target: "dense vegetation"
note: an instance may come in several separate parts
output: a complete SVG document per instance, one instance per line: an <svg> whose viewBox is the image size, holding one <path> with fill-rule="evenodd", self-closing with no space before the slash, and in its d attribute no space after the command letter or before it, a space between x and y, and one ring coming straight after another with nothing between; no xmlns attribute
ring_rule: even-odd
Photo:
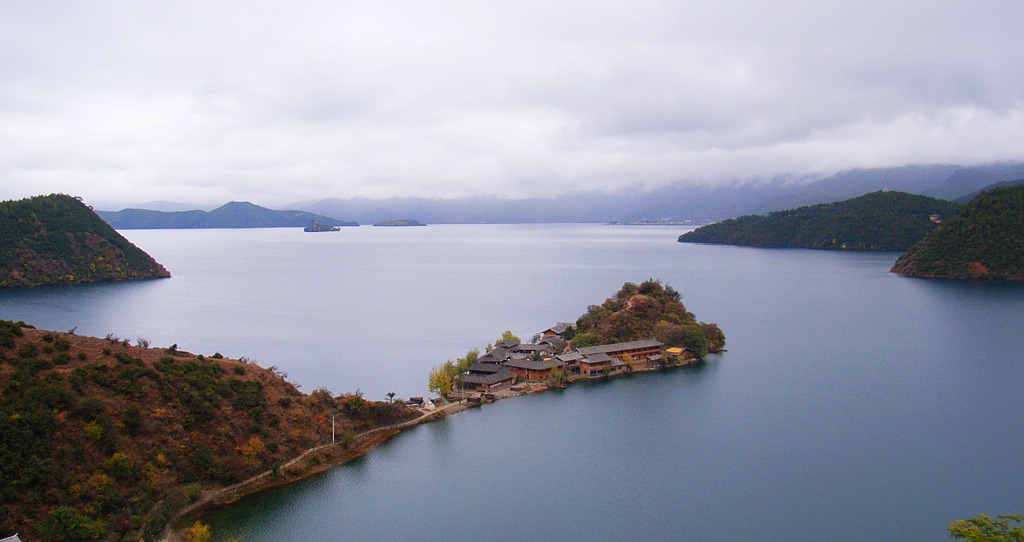
<svg viewBox="0 0 1024 542"><path fill-rule="evenodd" d="M937 278L959 278L1024 280L1024 185L995 188L974 198L956 215L920 242L912 247L897 260L891 271L904 275Z"/></svg>
<svg viewBox="0 0 1024 542"><path fill-rule="evenodd" d="M586 313L577 320L571 342L572 348L654 338L668 345L686 347L700 357L708 353L723 350L726 338L716 324L698 322L693 314L688 312L680 300L681 296L674 288L662 285L660 281L650 279L639 284L628 282L613 296L600 305L591 305Z"/></svg>
<svg viewBox="0 0 1024 542"><path fill-rule="evenodd" d="M266 208L246 202L231 202L209 212L200 210L167 212L139 209L126 209L114 212L100 210L99 215L112 226L119 229L188 229L221 228L305 227L314 221L331 226L358 226L357 222L345 221L308 212L287 210L280 211Z"/></svg>
<svg viewBox="0 0 1024 542"><path fill-rule="evenodd" d="M952 216L960 206L952 202L899 192L878 191L840 202L802 207L795 209L770 213L766 216L749 215L705 226L679 236L679 242L711 243L771 248L803 248L837 250L873 250L888 251L905 250L935 229L938 225L930 219L930 215Z"/></svg>
<svg viewBox="0 0 1024 542"><path fill-rule="evenodd" d="M969 542L1024 542L1024 528L1021 524L1024 520L1024 515L1017 514L1005 515L999 515L994 519L984 514L980 514L971 518L952 522L947 528L950 533L950 537L959 540L965 540Z"/></svg>
<svg viewBox="0 0 1024 542"><path fill-rule="evenodd" d="M147 254L119 234L79 200L66 195L53 194L16 201L0 202L0 287L13 287L170 277L167 271Z"/></svg>
<svg viewBox="0 0 1024 542"><path fill-rule="evenodd" d="M323 388L305 396L273 368L265 369L245 361L189 354L174 346L162 349L148 348L144 338L135 346L111 336L102 339L31 329L20 323L0 321L0 538L19 531L24 539L41 540L85 539L136 540L155 536L174 513L207 489L227 485L268 470L276 472L280 465L308 448L331 440L331 416L337 417L337 431L343 443L350 443L356 432L409 419L411 412L400 404L367 401L358 393L336 397Z"/></svg>

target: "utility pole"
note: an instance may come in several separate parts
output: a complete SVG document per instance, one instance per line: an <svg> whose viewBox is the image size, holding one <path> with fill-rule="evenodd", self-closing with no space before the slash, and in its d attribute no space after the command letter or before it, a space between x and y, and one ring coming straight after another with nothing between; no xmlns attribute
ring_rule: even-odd
<svg viewBox="0 0 1024 542"><path fill-rule="evenodd" d="M335 416L336 415L332 414L332 446L335 442Z"/></svg>

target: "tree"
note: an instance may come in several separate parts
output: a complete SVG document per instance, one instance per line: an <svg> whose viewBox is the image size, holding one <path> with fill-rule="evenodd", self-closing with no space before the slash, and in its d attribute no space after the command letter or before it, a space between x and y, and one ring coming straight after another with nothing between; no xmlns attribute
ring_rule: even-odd
<svg viewBox="0 0 1024 542"><path fill-rule="evenodd" d="M952 522L947 528L951 538L973 542L1024 542L1024 527L1012 524L1024 521L1024 515L999 515L994 519L984 514L980 514L971 518Z"/></svg>
<svg viewBox="0 0 1024 542"><path fill-rule="evenodd" d="M554 387L560 387L564 385L565 381L565 369L560 366L556 366L553 361L552 368L548 382L549 386Z"/></svg>
<svg viewBox="0 0 1024 542"><path fill-rule="evenodd" d="M454 382L454 378L441 368L434 368L429 375L428 389L432 392L437 393L443 397L447 397L451 392Z"/></svg>
<svg viewBox="0 0 1024 542"><path fill-rule="evenodd" d="M198 521L197 521L187 530L185 541L188 542L209 542L211 535L210 527Z"/></svg>
<svg viewBox="0 0 1024 542"><path fill-rule="evenodd" d="M519 337L513 334L510 330L503 331L503 333L495 343L495 344L499 344L506 341L514 341L519 344L521 341Z"/></svg>
<svg viewBox="0 0 1024 542"><path fill-rule="evenodd" d="M40 534L44 540L59 540L93 538L102 536L105 531L105 525L101 522L79 513L76 509L66 506L60 506L50 511L40 524L39 528Z"/></svg>
<svg viewBox="0 0 1024 542"><path fill-rule="evenodd" d="M389 399L389 402L393 402L394 401L394 397L397 395L396 393L392 391L393 392L389 392L386 394Z"/></svg>

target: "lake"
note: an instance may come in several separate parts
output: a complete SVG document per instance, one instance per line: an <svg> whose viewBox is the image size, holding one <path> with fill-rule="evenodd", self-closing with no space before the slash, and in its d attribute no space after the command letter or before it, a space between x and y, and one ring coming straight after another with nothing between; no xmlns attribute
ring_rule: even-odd
<svg viewBox="0 0 1024 542"><path fill-rule="evenodd" d="M240 537L247 542L296 539L685 540L946 540L948 522L976 514L1024 513L1024 443L1018 426L1024 418L1024 285L906 279L887 272L898 254L771 250L676 243L680 228L589 225L432 225L425 228L345 228L336 233L307 234L298 229L220 230L138 230L121 232L171 270L171 280L0 291L0 317L89 335L144 339L198 353L248 357L263 366L276 366L307 392L323 386L338 394L358 389L371 399L425 394L430 368L494 341L507 328L525 339L559 321L571 321L618 290L624 282L657 278L681 291L687 309L726 332L728 351L693 369L628 377L499 402L405 432L359 460L300 483L241 500L209 517L219 540Z"/></svg>

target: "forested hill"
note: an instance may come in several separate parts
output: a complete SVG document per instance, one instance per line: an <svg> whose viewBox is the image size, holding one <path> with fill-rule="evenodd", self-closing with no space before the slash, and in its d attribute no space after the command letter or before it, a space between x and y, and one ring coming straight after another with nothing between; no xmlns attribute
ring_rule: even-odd
<svg viewBox="0 0 1024 542"><path fill-rule="evenodd" d="M287 480L359 449L354 436L361 431L410 419L416 412L399 403L366 401L358 392L337 397L324 388L305 395L273 369L217 355L193 355L176 347L150 348L144 338L131 342L110 336L105 339L28 328L23 324L0 320L0 539L19 532L22 540L154 540L174 514L209 490L229 485L270 469L273 480ZM281 466L311 447L332 442L332 418L341 446L330 447L293 466Z"/></svg>
<svg viewBox="0 0 1024 542"><path fill-rule="evenodd" d="M913 246L896 261L891 271L902 275L937 278L957 278L1024 280L1024 185L996 188L975 197L955 216L943 224L919 243Z"/></svg>
<svg viewBox="0 0 1024 542"><path fill-rule="evenodd" d="M725 347L725 335L715 324L699 322L682 304L680 294L670 286L665 286L658 280L650 279L639 284L627 282L613 297L607 299L600 305L592 305L578 319L570 341L573 348L654 338L668 345L687 347L700 357L710 352L719 352Z"/></svg>
<svg viewBox="0 0 1024 542"><path fill-rule="evenodd" d="M329 226L358 226L358 222L344 221L326 216L303 211L281 210L273 210L246 202L231 202L209 212L200 210L167 212L139 209L126 209L119 211L98 211L99 216L116 229L175 229L305 227L314 221Z"/></svg>
<svg viewBox="0 0 1024 542"><path fill-rule="evenodd" d="M953 215L960 206L956 203L923 196L891 191L877 191L839 202L815 205L761 215L749 215L705 226L679 236L679 242L709 243L772 248L803 248L837 250L867 250L890 251L904 250L919 241L938 226L937 221Z"/></svg>
<svg viewBox="0 0 1024 542"><path fill-rule="evenodd" d="M54 194L15 201L0 202L0 288L159 278L170 276L166 269L147 254L119 234L78 199L65 195Z"/></svg>

